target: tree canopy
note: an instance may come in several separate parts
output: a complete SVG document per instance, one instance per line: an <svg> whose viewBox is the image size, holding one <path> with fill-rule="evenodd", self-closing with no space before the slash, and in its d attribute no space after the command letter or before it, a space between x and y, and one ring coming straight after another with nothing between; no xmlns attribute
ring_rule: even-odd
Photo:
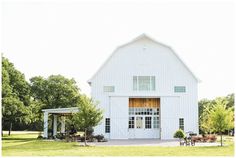
<svg viewBox="0 0 236 158"><path fill-rule="evenodd" d="M34 77L30 79L32 97L37 101L41 102L42 104L42 108L60 108L73 107L77 106L78 103L80 99L80 89L78 88L74 79L68 79L64 77L61 75L52 75L47 78L44 78L40 76Z"/></svg>
<svg viewBox="0 0 236 158"><path fill-rule="evenodd" d="M234 120L234 114L232 108L233 107L226 108L227 103L225 100L221 99L217 99L212 109L210 110L207 121L208 121L207 124L211 129L214 132L218 132L221 136L221 147L222 145L222 133L226 130L232 129L234 127L234 123L233 118Z"/></svg>
<svg viewBox="0 0 236 158"><path fill-rule="evenodd" d="M200 100L199 103L199 120L201 133L212 133L214 131L210 124L209 116L211 112L217 104L219 104L220 101L225 107L225 109L231 109L234 113L234 94L230 94L224 97L218 97L212 100L204 99ZM232 126L231 130L233 128Z"/></svg>
<svg viewBox="0 0 236 158"><path fill-rule="evenodd" d="M58 108L75 107L79 104L80 100L80 89L78 88L74 79L69 79L61 75L52 75L46 78L40 76L32 77L30 80L30 82L26 81L24 74L15 68L13 63L12 63L6 58L2 56L2 112L3 129L9 129L9 135L12 128L15 129L22 129L41 130L43 121L42 114L42 109L54 108Z"/></svg>
<svg viewBox="0 0 236 158"><path fill-rule="evenodd" d="M25 78L24 74L17 70L11 62L7 59L3 57L2 58L2 118L3 124L2 124L4 127L8 125L9 127L9 136L11 131L12 125L14 123L18 123L23 122L28 123L29 119L26 117L28 113L29 112L27 107L30 105L30 87L28 83L25 79Z"/></svg>

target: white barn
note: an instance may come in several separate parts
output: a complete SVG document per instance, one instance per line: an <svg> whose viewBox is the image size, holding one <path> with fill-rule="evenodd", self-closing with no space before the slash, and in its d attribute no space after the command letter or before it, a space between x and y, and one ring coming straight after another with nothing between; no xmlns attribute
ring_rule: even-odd
<svg viewBox="0 0 236 158"><path fill-rule="evenodd" d="M186 132L190 131L198 133L198 84L199 80L179 57L170 47L158 42L146 35L142 34L130 42L118 47L105 62L101 67L88 82L91 87L91 95L93 99L99 101L99 107L104 109L104 118L101 124L95 128L95 134L103 134L108 139L135 139L146 138L173 139L173 135L176 130L180 128Z"/></svg>

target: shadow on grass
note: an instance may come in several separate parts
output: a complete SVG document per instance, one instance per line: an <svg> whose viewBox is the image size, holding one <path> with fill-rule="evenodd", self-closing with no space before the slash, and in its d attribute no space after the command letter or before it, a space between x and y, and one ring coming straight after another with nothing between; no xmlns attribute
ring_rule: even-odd
<svg viewBox="0 0 236 158"><path fill-rule="evenodd" d="M14 140L27 141L37 140L37 138L21 138L7 137L3 137L2 140Z"/></svg>

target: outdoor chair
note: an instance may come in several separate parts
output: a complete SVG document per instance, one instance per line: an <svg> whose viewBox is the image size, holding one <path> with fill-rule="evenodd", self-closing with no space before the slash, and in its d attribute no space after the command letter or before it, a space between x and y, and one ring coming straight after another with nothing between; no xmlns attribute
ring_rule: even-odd
<svg viewBox="0 0 236 158"><path fill-rule="evenodd" d="M185 137L184 139L185 143L186 146L190 146L190 142L191 142L189 138Z"/></svg>
<svg viewBox="0 0 236 158"><path fill-rule="evenodd" d="M195 142L197 142L195 140L191 138L191 146L195 146Z"/></svg>

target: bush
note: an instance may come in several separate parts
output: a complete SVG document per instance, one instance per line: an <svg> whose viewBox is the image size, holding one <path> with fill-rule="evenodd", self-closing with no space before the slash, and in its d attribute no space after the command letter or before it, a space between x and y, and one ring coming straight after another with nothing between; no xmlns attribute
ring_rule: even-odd
<svg viewBox="0 0 236 158"><path fill-rule="evenodd" d="M98 142L103 142L104 141L104 137L101 133L101 135L95 135L94 138L97 139Z"/></svg>
<svg viewBox="0 0 236 158"><path fill-rule="evenodd" d="M44 139L44 137L40 135L36 138L39 139Z"/></svg>
<svg viewBox="0 0 236 158"><path fill-rule="evenodd" d="M185 136L185 134L183 130L180 129L178 130L174 133L174 138L176 138L183 139Z"/></svg>

